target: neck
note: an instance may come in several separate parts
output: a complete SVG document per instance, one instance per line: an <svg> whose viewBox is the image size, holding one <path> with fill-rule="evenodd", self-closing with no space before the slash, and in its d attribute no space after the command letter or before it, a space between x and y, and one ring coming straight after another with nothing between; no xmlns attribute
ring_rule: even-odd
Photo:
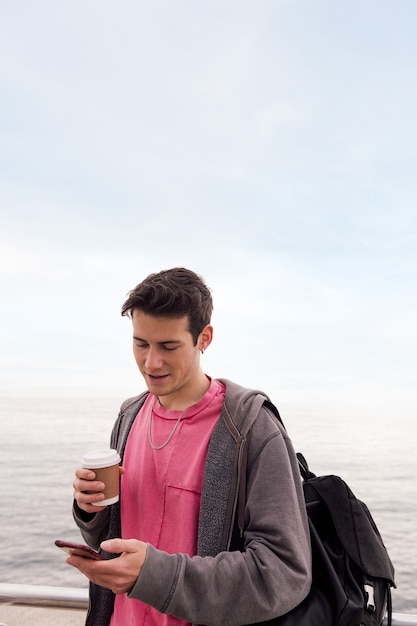
<svg viewBox="0 0 417 626"><path fill-rule="evenodd" d="M172 410L176 410L183 411L199 401L204 395L210 387L210 381L205 374L201 370L201 375L196 383L192 388L182 393L174 394L170 394L166 396L158 396L158 399L162 407Z"/></svg>

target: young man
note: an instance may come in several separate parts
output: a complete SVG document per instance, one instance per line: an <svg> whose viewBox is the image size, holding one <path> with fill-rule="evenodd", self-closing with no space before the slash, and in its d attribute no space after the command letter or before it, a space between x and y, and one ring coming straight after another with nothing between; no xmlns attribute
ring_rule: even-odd
<svg viewBox="0 0 417 626"><path fill-rule="evenodd" d="M211 323L212 301L210 292L200 276L184 268L174 268L148 277L130 293L121 314L131 316L133 327L133 352L148 391L124 403L112 432L111 447L117 448L122 458L120 502L107 507L97 506L103 498L104 484L96 481L94 472L78 468L74 485L74 517L88 545L103 551L108 560L96 561L71 555L67 560L90 579L90 607L86 624L93 626L175 626L202 624L209 626L238 626L271 619L290 610L307 596L311 581L311 559L308 526L297 461L289 438L268 407L265 394L245 389L230 381L210 379L202 370L199 357L210 345L213 335ZM237 502L243 500L244 520L240 533L237 527ZM245 436L248 420L253 421L249 436Z"/></svg>

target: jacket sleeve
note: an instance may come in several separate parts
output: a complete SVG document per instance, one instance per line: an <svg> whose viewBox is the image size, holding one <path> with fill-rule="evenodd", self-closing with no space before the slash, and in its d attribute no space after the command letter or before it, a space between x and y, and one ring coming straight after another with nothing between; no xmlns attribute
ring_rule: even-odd
<svg viewBox="0 0 417 626"><path fill-rule="evenodd" d="M213 557L192 557L182 554L171 555L150 546L139 578L129 595L151 605L160 611L194 623L209 626L238 626L271 619L287 612L304 599L311 586L311 552L307 518L296 456L288 437L272 423L272 417L264 416L256 421L251 433L248 458L244 542L244 551L221 552Z"/></svg>
<svg viewBox="0 0 417 626"><path fill-rule="evenodd" d="M75 522L79 529L83 538L87 544L95 550L99 550L101 542L106 539L108 530L110 513L110 507L108 507L102 511L95 514L89 514L80 509L74 500L73 509L73 515Z"/></svg>

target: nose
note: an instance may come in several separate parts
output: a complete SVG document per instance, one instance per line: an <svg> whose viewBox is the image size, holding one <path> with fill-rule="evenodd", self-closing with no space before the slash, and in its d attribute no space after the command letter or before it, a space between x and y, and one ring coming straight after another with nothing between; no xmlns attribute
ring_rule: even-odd
<svg viewBox="0 0 417 626"><path fill-rule="evenodd" d="M162 365L162 359L160 354L158 350L150 347L147 352L145 362L145 367L148 372L156 371L160 369Z"/></svg>

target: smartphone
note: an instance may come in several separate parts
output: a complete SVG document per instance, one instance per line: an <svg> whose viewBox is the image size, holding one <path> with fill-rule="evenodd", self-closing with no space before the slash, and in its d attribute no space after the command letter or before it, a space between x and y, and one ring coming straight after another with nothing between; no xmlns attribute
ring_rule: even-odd
<svg viewBox="0 0 417 626"><path fill-rule="evenodd" d="M100 553L86 545L82 544L79 544L61 540L56 540L55 545L59 548L63 550L67 553L71 555L72 554L95 560L103 560L104 558Z"/></svg>

